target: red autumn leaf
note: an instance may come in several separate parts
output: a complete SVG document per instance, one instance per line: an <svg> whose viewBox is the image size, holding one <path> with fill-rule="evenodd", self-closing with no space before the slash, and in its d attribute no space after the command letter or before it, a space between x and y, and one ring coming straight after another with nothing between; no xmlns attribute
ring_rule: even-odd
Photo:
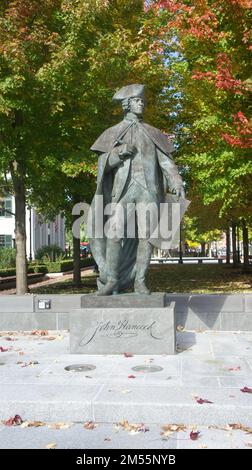
<svg viewBox="0 0 252 470"><path fill-rule="evenodd" d="M237 367L231 367L227 369L230 371L237 371L241 370L241 367L239 366L235 366Z"/></svg>
<svg viewBox="0 0 252 470"><path fill-rule="evenodd" d="M131 379L135 379L137 377L133 375L129 375L128 378Z"/></svg>
<svg viewBox="0 0 252 470"><path fill-rule="evenodd" d="M123 355L124 353L124 357L128 358L133 357L133 354L129 352L124 352Z"/></svg>
<svg viewBox="0 0 252 470"><path fill-rule="evenodd" d="M3 338L7 341L17 341L17 339L16 338L8 337Z"/></svg>
<svg viewBox="0 0 252 470"><path fill-rule="evenodd" d="M33 330L31 333L31 335L40 336L47 336L48 334L48 330Z"/></svg>
<svg viewBox="0 0 252 470"><path fill-rule="evenodd" d="M198 398L200 399L195 400L198 402L196 403L202 404L207 403L211 404L214 403L206 399Z"/></svg>
<svg viewBox="0 0 252 470"><path fill-rule="evenodd" d="M193 440L197 440L199 436L200 432L198 431L191 431L190 434L190 439Z"/></svg>
<svg viewBox="0 0 252 470"><path fill-rule="evenodd" d="M252 393L252 388L247 387L245 386L244 388L240 389L241 392L248 393Z"/></svg>
<svg viewBox="0 0 252 470"><path fill-rule="evenodd" d="M139 432L143 432L144 433L149 431L149 428L147 427L143 424L141 424L138 430Z"/></svg>
<svg viewBox="0 0 252 470"><path fill-rule="evenodd" d="M8 348L3 348L1 345L0 348L0 352L6 352L10 349Z"/></svg>
<svg viewBox="0 0 252 470"><path fill-rule="evenodd" d="M13 416L15 417L8 418L10 419L2 422L7 426L14 426L21 425L23 422L22 418L18 415Z"/></svg>

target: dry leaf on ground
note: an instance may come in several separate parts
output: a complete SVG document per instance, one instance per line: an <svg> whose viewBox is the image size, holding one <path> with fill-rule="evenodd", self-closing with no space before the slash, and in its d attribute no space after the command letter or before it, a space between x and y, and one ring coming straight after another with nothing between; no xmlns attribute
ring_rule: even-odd
<svg viewBox="0 0 252 470"><path fill-rule="evenodd" d="M57 444L55 443L50 443L46 445L47 450L48 449L52 449L56 448Z"/></svg>
<svg viewBox="0 0 252 470"><path fill-rule="evenodd" d="M125 352L123 353L124 357L129 358L133 357L133 354L129 352Z"/></svg>
<svg viewBox="0 0 252 470"><path fill-rule="evenodd" d="M7 426L18 426L22 424L23 422L22 417L21 419L20 415L16 415L13 417L11 417L7 420L2 422Z"/></svg>
<svg viewBox="0 0 252 470"><path fill-rule="evenodd" d="M24 421L21 425L20 427L22 428L33 427L40 427L45 426L46 423L45 422L37 421Z"/></svg>
<svg viewBox="0 0 252 470"><path fill-rule="evenodd" d="M179 332L183 332L184 331L184 327L182 325L178 325L176 328L177 331Z"/></svg>
<svg viewBox="0 0 252 470"><path fill-rule="evenodd" d="M131 434L135 434L141 432L148 432L149 430L150 429L143 424L144 423L138 424L128 424L130 423L126 420L125 420L121 422L116 426L119 426L119 429L122 428L126 431Z"/></svg>
<svg viewBox="0 0 252 470"><path fill-rule="evenodd" d="M34 330L29 334L39 336L47 336L49 334L48 331L49 330Z"/></svg>
<svg viewBox="0 0 252 470"><path fill-rule="evenodd" d="M162 426L162 431L160 434L163 440L164 439L169 439L170 436L175 432L184 431L186 430L186 426L182 424L169 424Z"/></svg>
<svg viewBox="0 0 252 470"><path fill-rule="evenodd" d="M93 421L87 421L89 422L85 422L83 425L84 428L90 430L91 430L95 429L98 425L92 422Z"/></svg>
<svg viewBox="0 0 252 470"><path fill-rule="evenodd" d="M197 401L197 403L202 404L207 403L208 404L212 404L214 403L206 399L199 398L195 401Z"/></svg>
<svg viewBox="0 0 252 470"><path fill-rule="evenodd" d="M60 430L69 429L74 424L70 423L52 423L48 425L48 428L51 429Z"/></svg>
<svg viewBox="0 0 252 470"><path fill-rule="evenodd" d="M133 375L129 375L128 378L131 379L135 379L137 377Z"/></svg>
<svg viewBox="0 0 252 470"><path fill-rule="evenodd" d="M19 367L23 367L22 368L36 365L40 364L38 363L40 362L36 361L23 362L20 361L16 363L19 365L21 366Z"/></svg>
<svg viewBox="0 0 252 470"><path fill-rule="evenodd" d="M241 430L247 433L252 434L252 428L246 426L239 423L236 423L232 424L228 424L229 428L237 430Z"/></svg>
<svg viewBox="0 0 252 470"><path fill-rule="evenodd" d="M200 432L198 431L191 431L190 434L190 439L193 440L197 440L199 437Z"/></svg>
<svg viewBox="0 0 252 470"><path fill-rule="evenodd" d="M10 350L10 348L3 348L1 345L0 348L0 352L6 352Z"/></svg>
<svg viewBox="0 0 252 470"><path fill-rule="evenodd" d="M241 392L246 393L252 393L252 388L245 386L244 388L240 389Z"/></svg>

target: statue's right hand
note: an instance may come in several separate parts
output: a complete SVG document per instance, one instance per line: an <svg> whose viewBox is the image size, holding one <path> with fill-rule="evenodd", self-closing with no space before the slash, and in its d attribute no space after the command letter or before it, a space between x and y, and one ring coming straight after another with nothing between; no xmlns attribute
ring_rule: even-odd
<svg viewBox="0 0 252 470"><path fill-rule="evenodd" d="M122 145L121 146L119 152L119 158L122 159L128 158L130 157L134 157L135 153L136 155L137 150L135 146L131 144L126 143Z"/></svg>

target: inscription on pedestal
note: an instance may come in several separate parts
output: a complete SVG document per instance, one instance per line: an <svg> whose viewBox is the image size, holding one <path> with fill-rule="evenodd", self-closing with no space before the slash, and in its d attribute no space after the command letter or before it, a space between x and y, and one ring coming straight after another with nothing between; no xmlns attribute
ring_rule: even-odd
<svg viewBox="0 0 252 470"><path fill-rule="evenodd" d="M166 308L98 308L79 309L70 313L70 349L71 353L93 354L119 354L127 351L137 354L174 354L175 348L175 337L174 314L173 308L168 307Z"/></svg>

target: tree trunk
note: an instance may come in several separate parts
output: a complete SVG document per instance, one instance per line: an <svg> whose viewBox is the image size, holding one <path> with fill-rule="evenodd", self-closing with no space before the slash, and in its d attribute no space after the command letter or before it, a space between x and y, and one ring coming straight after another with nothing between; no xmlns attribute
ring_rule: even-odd
<svg viewBox="0 0 252 470"><path fill-rule="evenodd" d="M73 284L77 287L81 286L81 280L80 261L80 238L77 238L73 236ZM77 218L80 216L76 216L73 218Z"/></svg>
<svg viewBox="0 0 252 470"><path fill-rule="evenodd" d="M243 272L247 273L250 271L249 268L249 248L248 229L245 219L243 219L242 221L242 225L243 243L243 259L244 257L243 264Z"/></svg>
<svg viewBox="0 0 252 470"><path fill-rule="evenodd" d="M232 222L232 242L233 260L233 266L237 266L238 262L237 255L237 249L236 232L236 223L234 222Z"/></svg>
<svg viewBox="0 0 252 470"><path fill-rule="evenodd" d="M201 242L201 256L205 257L206 255L206 242Z"/></svg>
<svg viewBox="0 0 252 470"><path fill-rule="evenodd" d="M239 265L241 263L240 256L240 238L239 225L237 225L237 261Z"/></svg>
<svg viewBox="0 0 252 470"><path fill-rule="evenodd" d="M230 228L228 227L226 231L226 264L230 264Z"/></svg>
<svg viewBox="0 0 252 470"><path fill-rule="evenodd" d="M13 177L13 181L15 200L15 233L16 255L16 295L22 295L28 293L27 270L26 243L26 209L25 205L26 201L25 194L25 188L24 177L21 175Z"/></svg>

